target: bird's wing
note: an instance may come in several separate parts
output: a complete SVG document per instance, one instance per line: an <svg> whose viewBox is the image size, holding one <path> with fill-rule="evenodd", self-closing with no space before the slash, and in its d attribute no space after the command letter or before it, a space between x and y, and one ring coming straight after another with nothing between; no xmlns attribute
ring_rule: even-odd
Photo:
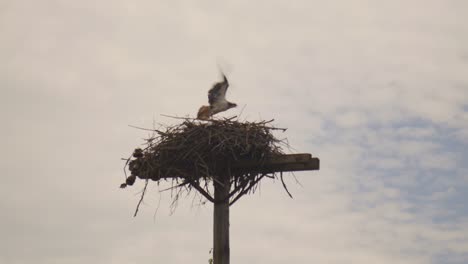
<svg viewBox="0 0 468 264"><path fill-rule="evenodd" d="M220 101L225 100L225 97L228 86L229 88L229 83L225 75L223 74L224 81L217 83L209 90L208 94L209 104L211 105L215 103Z"/></svg>

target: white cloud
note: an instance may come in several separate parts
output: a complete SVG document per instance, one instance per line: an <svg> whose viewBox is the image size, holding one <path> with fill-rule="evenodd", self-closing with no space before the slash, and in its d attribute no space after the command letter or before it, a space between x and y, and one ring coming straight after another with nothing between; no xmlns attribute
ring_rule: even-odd
<svg viewBox="0 0 468 264"><path fill-rule="evenodd" d="M131 218L141 185L122 191L117 188L122 178L120 159L142 142L145 132L129 128L127 124L150 127L156 122L175 122L158 114L192 115L206 99L206 91L217 78L216 61L228 74L232 85L228 96L241 106L246 105L242 116L250 120L275 118L275 124L289 129L284 135L298 152L311 152L322 160L320 172L296 174L304 187L300 188L287 178L295 199L290 201L277 184L263 183L261 194L245 198L232 208L231 237L233 262L277 263L431 263L441 254L455 261L468 252L466 210L458 212L445 203L464 198L462 188L467 185L465 158L466 154L468 81L465 71L467 50L466 3L462 1L362 1L344 3L246 1L209 3L136 1L84 1L69 3L53 1L16 1L5 4L0 25L5 39L0 44L2 93L0 108L4 122L2 165L5 175L0 194L0 203L4 212L0 261L11 263L69 263L98 262L102 263L207 262L211 239L211 206L190 210L190 200L184 201L175 215L169 216L169 196L164 196L155 223L152 218L158 200L157 189L153 187L139 218ZM453 215L450 221L434 220ZM240 108L224 115L233 115L241 112Z"/></svg>

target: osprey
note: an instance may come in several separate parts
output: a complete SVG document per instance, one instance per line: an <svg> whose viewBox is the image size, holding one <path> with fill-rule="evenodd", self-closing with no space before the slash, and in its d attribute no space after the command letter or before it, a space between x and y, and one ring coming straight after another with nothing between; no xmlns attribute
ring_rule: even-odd
<svg viewBox="0 0 468 264"><path fill-rule="evenodd" d="M223 73L223 81L217 83L209 90L208 95L209 106L201 106L198 112L197 118L202 120L206 120L215 114L229 109L237 106L237 104L233 103L227 101L225 97L227 89L229 85L228 81L225 75Z"/></svg>

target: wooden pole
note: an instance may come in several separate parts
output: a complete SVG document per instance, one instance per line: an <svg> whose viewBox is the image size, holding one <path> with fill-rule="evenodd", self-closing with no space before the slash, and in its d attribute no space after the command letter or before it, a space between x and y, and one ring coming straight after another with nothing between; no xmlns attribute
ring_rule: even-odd
<svg viewBox="0 0 468 264"><path fill-rule="evenodd" d="M214 226L213 235L213 258L214 264L230 264L229 230L229 199L225 199L228 197L230 189L230 178L226 176L221 179L219 177L217 181L214 182L214 217L213 221Z"/></svg>

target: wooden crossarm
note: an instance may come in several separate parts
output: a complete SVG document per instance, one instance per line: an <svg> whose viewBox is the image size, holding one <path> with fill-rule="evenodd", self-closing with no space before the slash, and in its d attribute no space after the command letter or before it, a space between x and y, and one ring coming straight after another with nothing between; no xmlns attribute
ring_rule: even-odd
<svg viewBox="0 0 468 264"><path fill-rule="evenodd" d="M260 166L258 162L252 161L240 161L236 163L232 164L232 168L245 171L253 170L258 171L265 173L277 172L298 171L319 170L320 166L320 162L318 158L313 158L311 154L304 153L302 154L289 154L281 155L268 159Z"/></svg>
<svg viewBox="0 0 468 264"><path fill-rule="evenodd" d="M230 264L229 258L230 254L229 243L229 206L232 204L249 190L249 187L244 189L229 203L229 198L233 193L229 192L230 188L229 177L223 177L224 185L214 182L214 200L216 201L214 205L214 226L213 239L214 243L213 248L214 263L219 264ZM266 173L317 170L320 168L320 162L318 158L313 158L311 154L306 153L304 154L297 154L279 155L266 160L260 164L258 161L241 161L231 164L230 169L245 172L260 172L264 174L256 180L260 181ZM281 174L280 177L284 187L286 188Z"/></svg>

